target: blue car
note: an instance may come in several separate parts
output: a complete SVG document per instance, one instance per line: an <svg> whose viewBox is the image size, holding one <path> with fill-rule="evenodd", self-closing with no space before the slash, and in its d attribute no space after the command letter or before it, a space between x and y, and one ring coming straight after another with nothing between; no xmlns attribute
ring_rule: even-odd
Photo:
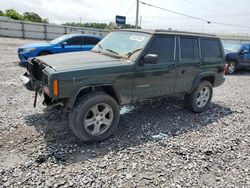
<svg viewBox="0 0 250 188"><path fill-rule="evenodd" d="M227 74L233 74L238 69L249 69L250 67L250 44L239 44L237 48L237 46L233 49L232 47L231 52L232 53L228 53L231 51L227 50L226 53L226 60L228 64L226 70Z"/></svg>
<svg viewBox="0 0 250 188"><path fill-rule="evenodd" d="M92 49L102 38L102 37L94 35L84 34L67 34L69 35L64 35L53 40L47 43L41 43L29 44L22 46L18 49L18 56L20 60L20 64L22 65L26 65L27 63L27 59L33 57L52 54L57 53L73 52L78 51L88 51Z"/></svg>

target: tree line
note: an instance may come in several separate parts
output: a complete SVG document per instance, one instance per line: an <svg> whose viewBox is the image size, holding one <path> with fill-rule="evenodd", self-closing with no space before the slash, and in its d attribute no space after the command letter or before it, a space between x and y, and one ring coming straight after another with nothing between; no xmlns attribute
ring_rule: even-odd
<svg viewBox="0 0 250 188"><path fill-rule="evenodd" d="M0 16L3 16L8 17L15 20L26 21L34 22L39 23L49 23L49 22L48 18L43 19L45 18L40 17L40 15L34 12L28 12L20 13L18 12L14 9L8 9L4 11L0 10ZM81 27L90 28L101 29L105 29L124 28L135 28L135 26L131 24L127 24L120 26L117 25L113 22L108 23L110 24L104 23L80 23L72 22L68 22L61 25L70 26Z"/></svg>
<svg viewBox="0 0 250 188"><path fill-rule="evenodd" d="M102 29L106 29L123 28L129 29L131 28L135 28L135 26L130 24L121 25L119 26L115 24L117 23L111 22L109 24L105 23L84 23L68 22L64 24L61 25L69 26L80 27L91 28Z"/></svg>
<svg viewBox="0 0 250 188"><path fill-rule="evenodd" d="M28 21L40 23L49 23L49 22L48 18L43 19L43 18L38 15L37 13L31 12L25 12L22 14L18 12L14 9L8 9L4 11L1 11L0 9L0 16L5 16L11 18L15 20Z"/></svg>

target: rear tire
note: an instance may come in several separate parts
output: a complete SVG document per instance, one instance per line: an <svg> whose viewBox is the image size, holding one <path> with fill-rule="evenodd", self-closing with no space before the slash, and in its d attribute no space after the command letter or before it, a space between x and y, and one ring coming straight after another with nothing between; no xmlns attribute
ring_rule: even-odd
<svg viewBox="0 0 250 188"><path fill-rule="evenodd" d="M213 90L212 85L209 81L203 80L202 80L191 94L186 94L184 100L185 108L186 108L196 113L198 113L202 112L207 109L207 108L209 105L212 98Z"/></svg>
<svg viewBox="0 0 250 188"><path fill-rule="evenodd" d="M69 121L70 127L73 133L81 140L87 142L94 142L101 141L107 138L117 129L119 121L120 114L120 110L118 105L115 99L103 92L93 92L85 95L79 99L75 106L70 113L69 117Z"/></svg>

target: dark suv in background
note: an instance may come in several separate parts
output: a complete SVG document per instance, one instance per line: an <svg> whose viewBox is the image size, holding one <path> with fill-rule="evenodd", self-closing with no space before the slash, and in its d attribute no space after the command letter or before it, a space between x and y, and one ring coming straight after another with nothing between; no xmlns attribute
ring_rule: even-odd
<svg viewBox="0 0 250 188"><path fill-rule="evenodd" d="M226 72L229 74L234 74L237 69L241 69L250 68L250 44L239 44L237 48L237 45L234 49L230 49L233 51L227 51L226 58L227 63L228 63Z"/></svg>
<svg viewBox="0 0 250 188"><path fill-rule="evenodd" d="M211 100L213 92L213 87L221 85L224 81L224 67L225 63L223 47L220 40L212 35L182 32L172 32L160 30L151 31L143 30L119 30L110 33L89 52L79 52L54 55L40 57L29 60L26 74L20 77L27 89L32 90L44 96L44 105L60 104L70 111L69 120L71 129L78 138L84 141L100 141L110 136L118 127L120 112L119 106L130 103L143 100L153 99L170 95L184 95L185 99L184 103L186 108L194 112L202 112L207 108Z"/></svg>

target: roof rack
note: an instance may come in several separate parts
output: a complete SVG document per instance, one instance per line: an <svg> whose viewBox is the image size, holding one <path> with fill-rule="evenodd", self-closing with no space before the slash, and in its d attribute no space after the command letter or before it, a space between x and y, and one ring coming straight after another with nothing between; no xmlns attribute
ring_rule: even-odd
<svg viewBox="0 0 250 188"><path fill-rule="evenodd" d="M192 35L207 36L215 37L216 36L212 34L202 33L194 32L180 31L165 30L163 29L157 29L153 31L156 33L172 33L177 34Z"/></svg>
<svg viewBox="0 0 250 188"><path fill-rule="evenodd" d="M154 29L156 30L150 29L120 29L118 30L126 31L141 32L153 34L166 34L185 35L193 36L210 37L216 37L216 35L203 33L190 32L184 31L176 31L160 29Z"/></svg>

